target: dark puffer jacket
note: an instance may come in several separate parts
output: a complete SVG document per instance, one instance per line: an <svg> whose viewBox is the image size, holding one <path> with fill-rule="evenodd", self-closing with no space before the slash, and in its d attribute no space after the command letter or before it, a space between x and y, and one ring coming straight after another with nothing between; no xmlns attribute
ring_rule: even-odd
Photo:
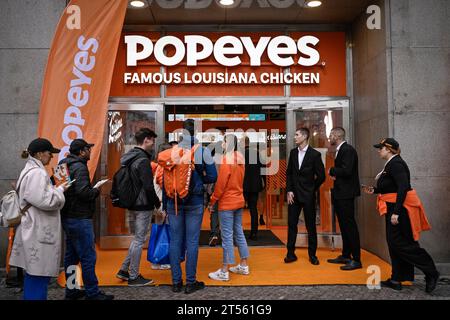
<svg viewBox="0 0 450 320"><path fill-rule="evenodd" d="M67 163L71 180L76 179L76 180L72 185L65 193L66 202L62 210L61 211L62 218L91 219L95 211L95 199L99 196L100 192L99 190L93 188L90 182L89 173L86 160L70 153L66 158L60 161L60 163Z"/></svg>
<svg viewBox="0 0 450 320"><path fill-rule="evenodd" d="M151 155L143 149L138 147L135 147L121 157L121 165L131 165L131 168L135 176L140 178L141 189L134 206L129 210L140 211L152 210L160 207L160 201L154 189L153 178L151 166Z"/></svg>

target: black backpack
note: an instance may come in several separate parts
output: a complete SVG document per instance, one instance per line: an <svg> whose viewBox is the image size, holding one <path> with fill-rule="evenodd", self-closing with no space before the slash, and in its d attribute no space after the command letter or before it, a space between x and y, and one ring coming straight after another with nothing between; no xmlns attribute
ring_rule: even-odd
<svg viewBox="0 0 450 320"><path fill-rule="evenodd" d="M112 188L110 193L110 197L112 201L112 206L129 209L134 206L137 199L140 191L142 187L139 177L135 174L131 167L135 160L126 165L122 165L118 171L114 174L113 179Z"/></svg>

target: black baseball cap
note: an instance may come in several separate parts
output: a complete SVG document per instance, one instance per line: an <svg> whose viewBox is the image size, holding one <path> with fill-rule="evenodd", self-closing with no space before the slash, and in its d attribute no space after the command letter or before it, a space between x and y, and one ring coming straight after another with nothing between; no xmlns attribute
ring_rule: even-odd
<svg viewBox="0 0 450 320"><path fill-rule="evenodd" d="M53 147L52 143L48 140L44 138L37 138L30 142L29 147L28 145L27 151L33 153L49 151L52 153L58 153L62 150Z"/></svg>
<svg viewBox="0 0 450 320"><path fill-rule="evenodd" d="M391 138L385 138L381 140L380 143L374 145L375 148L379 148L380 149L385 146L393 149L394 150L398 150L399 148L399 144L395 139Z"/></svg>
<svg viewBox="0 0 450 320"><path fill-rule="evenodd" d="M90 148L94 146L94 144L91 144L82 139L74 139L70 145L69 152L72 153L76 153L82 150L87 147Z"/></svg>

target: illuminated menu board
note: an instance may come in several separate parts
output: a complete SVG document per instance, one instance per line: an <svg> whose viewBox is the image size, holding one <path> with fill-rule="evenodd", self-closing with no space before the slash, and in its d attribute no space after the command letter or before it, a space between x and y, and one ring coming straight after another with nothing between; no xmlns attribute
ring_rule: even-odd
<svg viewBox="0 0 450 320"><path fill-rule="evenodd" d="M266 121L266 114L168 114L168 121L183 121L187 119L191 119L205 121Z"/></svg>

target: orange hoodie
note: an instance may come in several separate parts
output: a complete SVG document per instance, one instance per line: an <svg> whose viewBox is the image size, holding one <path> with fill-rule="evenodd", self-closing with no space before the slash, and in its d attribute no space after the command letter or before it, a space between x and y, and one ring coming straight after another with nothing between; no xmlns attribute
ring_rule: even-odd
<svg viewBox="0 0 450 320"><path fill-rule="evenodd" d="M423 206L415 190L410 190L407 194L403 206L407 209L408 215L410 219L413 236L414 240L418 241L420 236L420 232L432 229L429 223ZM397 195L396 193L391 193L387 194L379 194L377 198L377 208L381 216L385 215L387 212L387 207L386 202L395 203Z"/></svg>
<svg viewBox="0 0 450 320"><path fill-rule="evenodd" d="M241 209L245 204L243 193L243 184L245 169L245 159L239 152L235 151L234 152L223 157L219 169L218 178L214 188L214 191L211 197L211 205L214 205L218 200L218 208L220 211Z"/></svg>

